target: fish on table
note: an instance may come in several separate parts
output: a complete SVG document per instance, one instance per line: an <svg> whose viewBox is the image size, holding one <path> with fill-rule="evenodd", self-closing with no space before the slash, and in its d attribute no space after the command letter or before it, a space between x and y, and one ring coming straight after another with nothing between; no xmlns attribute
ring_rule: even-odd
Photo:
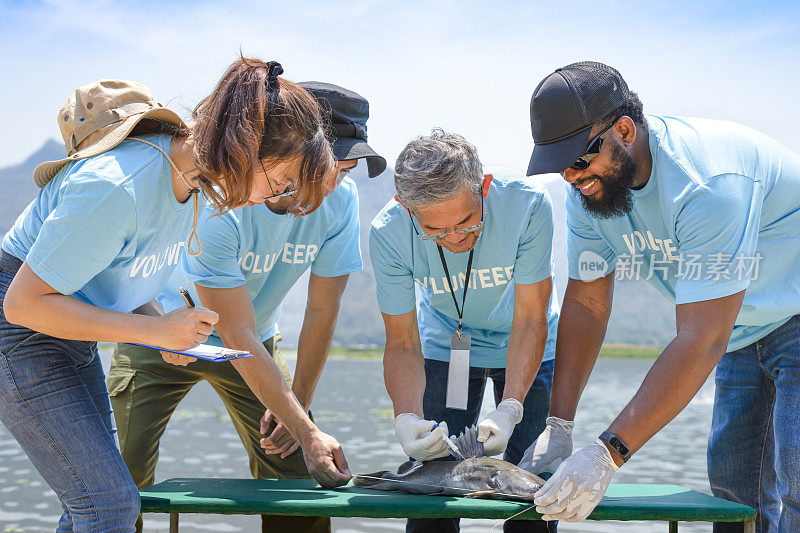
<svg viewBox="0 0 800 533"><path fill-rule="evenodd" d="M543 479L509 462L494 458L483 456L483 444L477 441L477 427L469 428L453 441L457 450L453 450L453 456L460 459L445 461L409 461L401 465L397 472L383 471L370 474L355 474L352 481L356 487L431 495L442 495L532 501L535 493L545 483Z"/></svg>

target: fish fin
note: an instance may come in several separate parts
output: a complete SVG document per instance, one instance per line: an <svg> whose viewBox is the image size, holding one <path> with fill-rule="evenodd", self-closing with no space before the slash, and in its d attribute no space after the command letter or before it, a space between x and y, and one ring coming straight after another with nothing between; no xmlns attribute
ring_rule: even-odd
<svg viewBox="0 0 800 533"><path fill-rule="evenodd" d="M398 475L404 474L422 466L422 463L419 461L413 460L415 461L407 461L400 465L397 472Z"/></svg>
<svg viewBox="0 0 800 533"><path fill-rule="evenodd" d="M489 496L494 493L498 491L495 490L484 490L480 491L476 491L465 494L464 497L469 498L479 498Z"/></svg>
<svg viewBox="0 0 800 533"><path fill-rule="evenodd" d="M483 457L484 453L483 444L477 440L478 432L477 427L473 425L473 426L466 428L454 441L460 452L465 458Z"/></svg>

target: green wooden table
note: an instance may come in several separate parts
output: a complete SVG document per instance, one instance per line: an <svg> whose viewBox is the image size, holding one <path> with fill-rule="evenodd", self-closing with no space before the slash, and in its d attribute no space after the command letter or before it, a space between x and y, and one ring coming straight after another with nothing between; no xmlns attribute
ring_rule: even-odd
<svg viewBox="0 0 800 533"><path fill-rule="evenodd" d="M178 517L180 513L235 514L272 514L298 516L393 518L432 518L451 517L497 519L503 520L528 508L531 503L439 496L427 496L357 488L350 485L333 490L322 489L312 480L271 480L196 478L178 478L168 480L141 491L142 512L170 513L170 532L178 532ZM678 521L735 522L745 523L745 533L754 532L755 509L674 485L612 484L601 502L590 516L590 520L641 520L669 522L669 532L677 532ZM539 519L540 515L532 507L514 519Z"/></svg>

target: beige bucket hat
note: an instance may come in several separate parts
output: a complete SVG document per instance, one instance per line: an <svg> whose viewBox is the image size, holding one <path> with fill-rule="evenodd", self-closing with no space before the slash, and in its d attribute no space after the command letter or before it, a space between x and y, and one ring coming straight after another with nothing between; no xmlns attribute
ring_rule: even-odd
<svg viewBox="0 0 800 533"><path fill-rule="evenodd" d="M67 100L58 114L58 122L67 152L67 157L56 161L50 161L39 164L34 170L33 177L37 186L44 187L64 165L70 162L98 155L111 149L123 141L141 120L147 118L185 127L184 123L178 115L155 101L149 89L144 85L136 82L121 80L101 80L76 89Z"/></svg>

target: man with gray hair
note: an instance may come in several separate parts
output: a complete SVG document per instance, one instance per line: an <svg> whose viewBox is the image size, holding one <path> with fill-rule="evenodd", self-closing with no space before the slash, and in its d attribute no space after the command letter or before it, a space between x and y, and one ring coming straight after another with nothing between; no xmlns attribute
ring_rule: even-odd
<svg viewBox="0 0 800 533"><path fill-rule="evenodd" d="M483 442L486 455L505 453L504 459L516 464L525 450L545 427L552 377L558 310L552 287L552 208L546 189L523 178L485 175L475 147L460 136L435 129L431 135L414 140L403 149L395 166L396 195L371 222L370 252L377 283L377 295L386 330L384 369L386 387L394 405L396 435L406 454L419 461L448 457L448 429L456 434L478 422L487 376L493 379L496 408L478 423L478 440ZM409 519L407 532L458 531L458 519ZM505 531L548 531L545 521L515 521L504 524Z"/></svg>

